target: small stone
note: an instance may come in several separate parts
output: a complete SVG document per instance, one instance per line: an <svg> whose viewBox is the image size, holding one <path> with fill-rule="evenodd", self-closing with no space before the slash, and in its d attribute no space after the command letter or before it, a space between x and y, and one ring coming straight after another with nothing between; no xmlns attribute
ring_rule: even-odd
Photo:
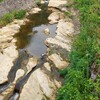
<svg viewBox="0 0 100 100"><path fill-rule="evenodd" d="M47 27L44 31L45 34L48 35L50 34L50 31Z"/></svg>

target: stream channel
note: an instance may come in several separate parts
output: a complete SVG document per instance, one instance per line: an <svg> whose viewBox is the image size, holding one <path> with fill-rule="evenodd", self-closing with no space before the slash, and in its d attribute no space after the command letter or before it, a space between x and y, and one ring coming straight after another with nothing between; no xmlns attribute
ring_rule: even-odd
<svg viewBox="0 0 100 100"><path fill-rule="evenodd" d="M30 21L26 23L27 24L21 26L20 31L20 32L15 35L14 38L18 39L17 40L16 45L19 52L19 56L14 62L14 64L11 69L8 75L8 80L4 83L0 84L0 92L2 93L4 91L14 82L16 75L17 70L22 68L22 64L21 64L24 60L27 62L25 62L23 70L26 72L27 72L25 67L28 62L29 57L30 55L34 57L41 58L41 55L46 53L47 48L44 42L46 38L50 37L54 37L56 34L55 35L56 29L56 24L49 24L48 16L53 12L51 11L49 11L48 8L44 8L46 9L42 9L39 13L33 14L32 14L26 17L30 20ZM7 95L5 100L18 100L20 89L22 89L23 86L26 82L33 71L37 69L38 68L32 68L32 70L28 73L23 76L23 78L19 79L15 85L15 87L13 93L10 93L10 95L9 99L7 99L8 97ZM40 63L35 66L39 68L45 61L43 57L42 58L42 59ZM48 35L45 34L44 31L47 27L50 31L50 34ZM28 52L25 52L26 51Z"/></svg>

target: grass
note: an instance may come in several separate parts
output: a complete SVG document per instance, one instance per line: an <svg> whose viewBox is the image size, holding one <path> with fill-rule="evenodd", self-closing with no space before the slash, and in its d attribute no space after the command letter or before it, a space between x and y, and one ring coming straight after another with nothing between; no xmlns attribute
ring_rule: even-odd
<svg viewBox="0 0 100 100"><path fill-rule="evenodd" d="M1 2L5 0L0 0L0 2Z"/></svg>
<svg viewBox="0 0 100 100"><path fill-rule="evenodd" d="M69 68L63 72L65 75L65 82L64 86L61 87L58 92L57 99L58 100L100 100L100 73L98 69L100 69L100 4L99 6L100 2L99 0L73 0L74 2L75 7L80 11L79 20L80 18L81 25L80 29L80 33L76 38L73 44L73 47L70 54L70 59L71 63ZM90 71L91 67L94 63L95 65L95 73L97 73L97 77L94 82L91 78L91 74ZM72 1L71 4L73 4Z"/></svg>
<svg viewBox="0 0 100 100"><path fill-rule="evenodd" d="M21 19L25 16L26 12L25 10L20 10L18 11L14 11L10 13L8 13L2 16L2 18L0 20L0 26L3 26L11 22L15 19Z"/></svg>

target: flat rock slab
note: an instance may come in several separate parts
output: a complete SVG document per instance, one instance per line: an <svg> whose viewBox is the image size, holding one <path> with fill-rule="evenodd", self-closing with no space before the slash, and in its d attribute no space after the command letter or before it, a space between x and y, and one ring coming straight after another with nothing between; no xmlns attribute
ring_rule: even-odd
<svg viewBox="0 0 100 100"><path fill-rule="evenodd" d="M70 63L65 61L59 56L61 55L53 54L48 57L55 65L55 67L59 68L57 69L62 69L66 68L69 64Z"/></svg>
<svg viewBox="0 0 100 100"><path fill-rule="evenodd" d="M59 7L61 5L67 4L67 0L50 0L48 6L51 7Z"/></svg>
<svg viewBox="0 0 100 100"><path fill-rule="evenodd" d="M73 38L75 34L74 35L75 32L74 25L70 20L66 19L61 19L58 23L56 33L58 34L54 37L56 38L47 38L45 42L46 45L48 46L52 44L57 45L64 49L65 49L69 52L71 49L71 45Z"/></svg>
<svg viewBox="0 0 100 100"><path fill-rule="evenodd" d="M9 46L11 47L6 48L3 52L3 53L4 54L0 53L0 83L2 83L6 81L7 81L7 76L10 70L13 65L13 61L17 58L18 54L18 51L17 51L15 46L13 45Z"/></svg>

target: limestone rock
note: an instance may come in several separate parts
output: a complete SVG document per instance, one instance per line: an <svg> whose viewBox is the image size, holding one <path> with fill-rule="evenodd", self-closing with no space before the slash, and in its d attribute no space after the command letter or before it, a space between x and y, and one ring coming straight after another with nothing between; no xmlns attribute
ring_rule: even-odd
<svg viewBox="0 0 100 100"><path fill-rule="evenodd" d="M57 23L60 17L58 12L53 12L53 14L52 12L48 18L49 21L50 19L50 22L48 23L52 24Z"/></svg>
<svg viewBox="0 0 100 100"><path fill-rule="evenodd" d="M63 60L60 56L56 54L53 54L48 57L55 65L58 69L62 69L66 68L69 64L69 62L63 61Z"/></svg>
<svg viewBox="0 0 100 100"><path fill-rule="evenodd" d="M26 67L27 67L28 72L32 70L31 69L37 64L37 59L34 57L31 58L30 57L28 63Z"/></svg>
<svg viewBox="0 0 100 100"><path fill-rule="evenodd" d="M49 2L48 6L51 7L59 7L61 5L67 4L67 0L49 0Z"/></svg>
<svg viewBox="0 0 100 100"><path fill-rule="evenodd" d="M24 75L24 70L20 69L16 72L16 76L14 82L15 84L16 82L16 81Z"/></svg>
<svg viewBox="0 0 100 100"><path fill-rule="evenodd" d="M24 86L20 95L20 96L19 100L24 100L22 99L27 100L30 98L30 100L33 100L33 97L35 100L39 100L46 99L44 95L42 94L45 94L48 98L52 96L53 94L53 90L54 92L53 86L51 89L52 84L49 79L50 78L39 69L38 69L34 72L33 73L30 77L27 82ZM31 85L31 89L30 87Z"/></svg>
<svg viewBox="0 0 100 100"><path fill-rule="evenodd" d="M69 51L71 50L71 45L65 43L60 40L59 40L55 38L47 38L45 42L46 45L48 46L52 44L57 45L63 48L63 49L67 49L65 50Z"/></svg>
<svg viewBox="0 0 100 100"><path fill-rule="evenodd" d="M50 32L49 28L46 28L44 31L45 34L48 35L50 34Z"/></svg>
<svg viewBox="0 0 100 100"><path fill-rule="evenodd" d="M20 20L16 19L10 24L14 24L23 25L24 24L24 20Z"/></svg>
<svg viewBox="0 0 100 100"><path fill-rule="evenodd" d="M44 65L45 68L49 71L51 71L51 68L49 63L47 61Z"/></svg>
<svg viewBox="0 0 100 100"><path fill-rule="evenodd" d="M39 12L40 10L41 12L41 9L37 7L37 8L30 9L32 10L28 13L30 14L34 14Z"/></svg>
<svg viewBox="0 0 100 100"><path fill-rule="evenodd" d="M11 46L3 50L3 54L5 54L9 56L10 58L14 58L15 59L18 55L18 51L16 50L16 46L12 45Z"/></svg>
<svg viewBox="0 0 100 100"><path fill-rule="evenodd" d="M74 24L72 22L68 22L68 21L61 19L63 20L60 20L57 26L57 31L55 32L59 35L60 34L62 34L66 36L73 37L74 33Z"/></svg>
<svg viewBox="0 0 100 100"><path fill-rule="evenodd" d="M54 100L57 87L61 86L61 82L58 81L53 79L53 77L50 77L47 73L46 75L45 70L41 70L40 68L36 70L32 73L27 82L24 86L20 95L19 100L29 100L27 99L33 100L34 97L34 100L43 100L44 98L44 100L47 98L45 97L52 98L52 100ZM30 61L29 59L29 63L31 64L27 65L29 69L35 66L32 65L36 64L36 63L35 59L33 62L32 58ZM50 68L50 66L48 62L47 61L44 65L46 69L51 71Z"/></svg>
<svg viewBox="0 0 100 100"><path fill-rule="evenodd" d="M72 39L75 34L74 35L75 30L74 32L74 26L72 22L70 22L66 19L67 20L63 19L58 22L56 33L58 34L54 37L56 38L47 38L45 42L46 45L48 46L52 44L58 45L59 46L65 49L69 52L71 50L71 46L73 39Z"/></svg>
<svg viewBox="0 0 100 100"><path fill-rule="evenodd" d="M10 70L13 65L13 62L18 55L18 53L15 47L15 46L10 45L12 46L7 48L6 48L3 53L4 54L0 53L0 62L1 60L0 65L0 83L2 83L6 81L7 80L7 76Z"/></svg>

